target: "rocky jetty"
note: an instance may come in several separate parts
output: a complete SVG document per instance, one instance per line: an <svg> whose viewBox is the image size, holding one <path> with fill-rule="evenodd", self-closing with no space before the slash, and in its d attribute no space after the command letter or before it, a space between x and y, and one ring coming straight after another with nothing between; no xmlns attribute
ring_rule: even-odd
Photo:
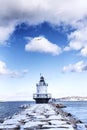
<svg viewBox="0 0 87 130"><path fill-rule="evenodd" d="M77 120L69 113L64 112L61 108L59 108L54 104L35 104L31 106L30 106L22 111L21 113L13 115L13 116L9 118L4 120L4 122L0 123L0 130L48 130L46 129L51 130L86 130L86 127L85 126L81 121Z"/></svg>
<svg viewBox="0 0 87 130"><path fill-rule="evenodd" d="M66 106L62 104L56 104L54 105L58 108L65 108Z"/></svg>

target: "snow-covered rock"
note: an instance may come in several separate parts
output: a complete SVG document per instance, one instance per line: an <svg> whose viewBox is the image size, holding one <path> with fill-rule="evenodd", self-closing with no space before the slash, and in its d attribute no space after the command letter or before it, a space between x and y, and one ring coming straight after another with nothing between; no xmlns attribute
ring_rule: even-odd
<svg viewBox="0 0 87 130"><path fill-rule="evenodd" d="M80 124L72 124L72 118L70 117L71 118L66 118L67 113L63 114L65 113L61 110L57 108L54 105L50 104L36 104L31 106L26 109L25 109L20 113L15 115L10 119L5 120L3 123L0 123L0 130L12 130L16 129L21 130L41 130L41 129L45 130L49 129L47 130L74 130L74 126L76 125L76 130L86 130L84 125L79 123Z"/></svg>

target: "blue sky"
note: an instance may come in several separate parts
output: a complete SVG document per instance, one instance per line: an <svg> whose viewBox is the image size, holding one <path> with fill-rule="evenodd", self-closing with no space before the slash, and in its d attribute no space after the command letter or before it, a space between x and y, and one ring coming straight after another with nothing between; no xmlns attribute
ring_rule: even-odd
<svg viewBox="0 0 87 130"><path fill-rule="evenodd" d="M60 0L62 1L57 0L53 1L54 0L12 0L14 1L8 0L0 1L1 8L0 9L0 100L32 100L32 96L36 91L36 84L39 80L40 76L40 73L45 77L46 81L49 84L48 89L48 93L52 93L52 97L55 98L69 96L87 96L87 84L86 80L87 70L87 0Z"/></svg>

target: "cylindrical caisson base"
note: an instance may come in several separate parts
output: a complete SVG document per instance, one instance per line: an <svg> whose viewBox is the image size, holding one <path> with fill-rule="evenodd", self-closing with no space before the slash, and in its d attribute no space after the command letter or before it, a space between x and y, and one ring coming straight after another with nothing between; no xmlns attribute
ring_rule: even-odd
<svg viewBox="0 0 87 130"><path fill-rule="evenodd" d="M34 98L37 104L38 103L48 103L48 102L50 98Z"/></svg>

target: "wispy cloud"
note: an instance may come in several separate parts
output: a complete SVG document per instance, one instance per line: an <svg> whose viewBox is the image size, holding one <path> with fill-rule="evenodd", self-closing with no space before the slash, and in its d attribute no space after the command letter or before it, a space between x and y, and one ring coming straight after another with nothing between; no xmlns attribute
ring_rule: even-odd
<svg viewBox="0 0 87 130"><path fill-rule="evenodd" d="M1 61L0 62L0 75L3 76L9 76L13 78L19 77L23 77L27 72L28 74L28 70L27 69L25 70L20 71L22 72L11 70L8 68L7 67L5 62Z"/></svg>
<svg viewBox="0 0 87 130"><path fill-rule="evenodd" d="M8 38L9 39L15 28L13 25L8 25L10 26L0 26L0 45L6 45L7 43Z"/></svg>
<svg viewBox="0 0 87 130"><path fill-rule="evenodd" d="M87 63L83 62L84 61L80 61L74 64L70 64L66 66L63 67L62 72L82 72L87 71Z"/></svg>
<svg viewBox="0 0 87 130"><path fill-rule="evenodd" d="M37 37L30 39L28 43L26 44L25 49L26 51L30 51L37 52L49 53L53 55L57 55L61 53L61 48L55 44L51 42L43 36L38 36L40 37Z"/></svg>
<svg viewBox="0 0 87 130"><path fill-rule="evenodd" d="M84 27L73 32L69 35L68 36L69 41L70 41L68 46L65 47L64 50L67 51L73 50L80 51L80 55L85 56L87 56L87 27L83 26Z"/></svg>

